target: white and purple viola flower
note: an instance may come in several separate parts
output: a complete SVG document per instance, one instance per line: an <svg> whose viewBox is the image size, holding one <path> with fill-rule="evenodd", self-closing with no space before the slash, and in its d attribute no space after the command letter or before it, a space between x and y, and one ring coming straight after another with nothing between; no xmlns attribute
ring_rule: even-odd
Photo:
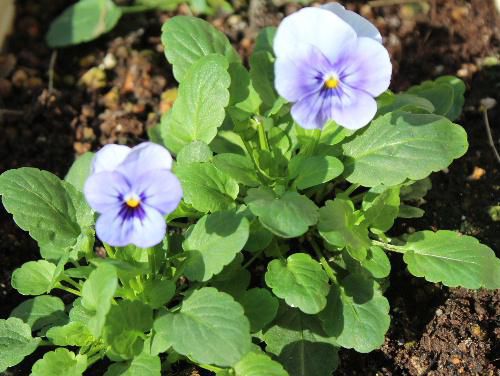
<svg viewBox="0 0 500 376"><path fill-rule="evenodd" d="M345 128L358 129L368 124L376 114L377 108L375 98L389 88L392 70L389 54L382 44L382 37L374 25L359 15L336 3L331 3L319 8L304 8L285 18L278 28L274 43L274 50L276 55L275 70L275 85L279 94L287 100L294 103L291 111L293 119L302 127L308 129L322 128L328 120L332 120Z"/></svg>
<svg viewBox="0 0 500 376"><path fill-rule="evenodd" d="M124 246L131 244L144 248L154 246L162 241L166 232L166 223L165 216L176 209L182 197L182 189L179 181L175 175L170 171L172 166L172 158L169 152L161 146L149 142L145 142L133 148L121 145L107 145L97 152L94 158L91 173L84 187L84 194L91 207L100 214L96 224L96 234L104 242L114 246Z"/></svg>

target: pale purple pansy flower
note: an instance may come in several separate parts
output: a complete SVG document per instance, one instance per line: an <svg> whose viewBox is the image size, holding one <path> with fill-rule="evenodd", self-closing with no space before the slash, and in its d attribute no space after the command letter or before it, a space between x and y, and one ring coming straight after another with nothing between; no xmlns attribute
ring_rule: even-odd
<svg viewBox="0 0 500 376"><path fill-rule="evenodd" d="M104 242L114 246L124 246L131 244L144 248L154 246L162 241L166 232L166 225L165 216L176 209L182 197L182 190L179 180L170 170L172 166L172 158L169 152L161 146L149 142L145 142L133 148L121 145L107 145L97 152L94 158L91 173L85 184L84 193L89 205L100 214L96 224L96 234Z"/></svg>
<svg viewBox="0 0 500 376"><path fill-rule="evenodd" d="M278 29L274 42L274 50L276 55L275 70L275 85L279 94L293 104L291 112L294 120L305 129L322 128L330 119L345 128L358 129L368 124L376 114L377 106L374 98L383 93L389 87L392 70L389 54L381 43L382 39L377 29L367 20L337 3L332 3L319 8L304 8L284 19Z"/></svg>

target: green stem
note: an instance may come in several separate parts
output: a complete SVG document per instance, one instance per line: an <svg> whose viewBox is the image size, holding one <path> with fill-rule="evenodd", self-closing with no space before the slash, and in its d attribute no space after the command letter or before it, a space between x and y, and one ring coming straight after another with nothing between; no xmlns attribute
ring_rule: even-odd
<svg viewBox="0 0 500 376"><path fill-rule="evenodd" d="M65 279L64 277L64 281L70 284L74 287L79 290L81 290L81 285L79 284L71 278L70 277L66 277Z"/></svg>
<svg viewBox="0 0 500 376"><path fill-rule="evenodd" d="M123 6L119 7L120 9L123 14L128 14L144 12L150 11L155 9L155 7L150 5L134 5L132 6Z"/></svg>
<svg viewBox="0 0 500 376"><path fill-rule="evenodd" d="M313 138L310 143L308 143L304 151L303 155L305 156L309 156L314 155L314 153L321 137L321 131L320 129L317 129L313 130Z"/></svg>
<svg viewBox="0 0 500 376"><path fill-rule="evenodd" d="M115 252L112 247L108 244L107 243L103 243L103 245L107 253L109 258L115 258Z"/></svg>
<svg viewBox="0 0 500 376"><path fill-rule="evenodd" d="M73 294L78 296L82 296L81 292L66 286L62 285L60 283L54 287L57 288Z"/></svg>
<svg viewBox="0 0 500 376"><path fill-rule="evenodd" d="M250 260L245 263L242 267L245 269L249 266L263 253L265 249L262 249L254 254L250 259Z"/></svg>
<svg viewBox="0 0 500 376"><path fill-rule="evenodd" d="M309 236L308 239L320 262L327 274L332 283L337 284L338 284L338 281L335 275L335 273L322 253L319 246L312 236Z"/></svg>
<svg viewBox="0 0 500 376"><path fill-rule="evenodd" d="M258 120L256 120L258 133L259 142L261 149L265 150L270 151L270 149L266 133L262 122Z"/></svg>
<svg viewBox="0 0 500 376"><path fill-rule="evenodd" d="M354 191L360 187L360 184L352 184L348 189L343 192L346 196L350 196Z"/></svg>
<svg viewBox="0 0 500 376"><path fill-rule="evenodd" d="M367 192L364 192L360 193L352 197L351 196L351 201L353 201L355 203L362 201L366 193Z"/></svg>
<svg viewBox="0 0 500 376"><path fill-rule="evenodd" d="M148 255L148 261L150 265L152 275L155 276L156 276L158 268L157 267L157 259L155 249L152 247L151 247L147 249Z"/></svg>
<svg viewBox="0 0 500 376"><path fill-rule="evenodd" d="M40 340L40 343L39 341L38 346L55 346L54 344L49 341L45 340Z"/></svg>
<svg viewBox="0 0 500 376"><path fill-rule="evenodd" d="M375 240L372 239L371 241L373 245L379 246L387 250L399 253L405 253L406 250L403 247L389 244L387 243Z"/></svg>
<svg viewBox="0 0 500 376"><path fill-rule="evenodd" d="M209 371L215 372L218 373L224 370L224 368L217 367L212 365L204 364L198 364L197 362L197 366L198 366Z"/></svg>
<svg viewBox="0 0 500 376"><path fill-rule="evenodd" d="M177 222L170 222L169 221L168 226L179 228L185 229L185 228L189 227L189 224L185 223Z"/></svg>
<svg viewBox="0 0 500 376"><path fill-rule="evenodd" d="M102 359L103 358L103 354L99 353L95 355L88 358L87 359L87 368L89 367L96 362Z"/></svg>
<svg viewBox="0 0 500 376"><path fill-rule="evenodd" d="M267 184L273 180L262 171L259 165L255 159L253 154L253 150L249 142L247 141L240 135L240 137L250 158L252 161L259 177L260 177L260 180Z"/></svg>

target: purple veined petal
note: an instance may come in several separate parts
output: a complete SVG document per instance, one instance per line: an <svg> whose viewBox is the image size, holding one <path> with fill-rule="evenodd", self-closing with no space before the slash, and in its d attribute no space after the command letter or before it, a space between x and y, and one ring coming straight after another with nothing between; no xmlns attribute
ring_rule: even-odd
<svg viewBox="0 0 500 376"><path fill-rule="evenodd" d="M152 170L158 170L163 169L170 170L172 166L172 158L167 149L157 144L150 142L144 142L134 147L130 152L122 163L118 166L117 171L121 172L128 178L141 176L140 175Z"/></svg>
<svg viewBox="0 0 500 376"><path fill-rule="evenodd" d="M357 35L353 28L334 13L324 9L308 7L300 10L287 17L283 20L278 28L274 41L274 50L277 57L285 57L292 54L297 47L298 42L308 44L316 47L333 63L345 48L356 41Z"/></svg>
<svg viewBox="0 0 500 376"><path fill-rule="evenodd" d="M119 247L131 244L131 241L134 230L134 223L130 220L125 220L121 214L123 208L123 204L110 208L99 216L96 223L96 233L98 238L105 243L110 245Z"/></svg>
<svg viewBox="0 0 500 376"><path fill-rule="evenodd" d="M331 100L327 101L328 97L324 95L322 91L317 91L299 100L292 106L291 113L294 120L302 127L306 129L321 129L330 118L331 108Z"/></svg>
<svg viewBox="0 0 500 376"><path fill-rule="evenodd" d="M169 214L175 210L181 201L183 194L182 188L179 180L173 173L167 170L156 170L152 171L149 171L141 175L133 181L132 190L134 192L139 196L144 204L157 210L163 215Z"/></svg>
<svg viewBox="0 0 500 376"><path fill-rule="evenodd" d="M277 91L282 97L291 102L295 102L302 98L320 90L324 84L324 76L333 69L331 64L325 56L315 46L298 43L294 51L286 56L278 57L275 62L275 86Z"/></svg>
<svg viewBox="0 0 500 376"><path fill-rule="evenodd" d="M144 217L140 219L137 217L133 217L133 229L131 237L131 243L141 248L146 248L154 246L160 243L164 239L166 232L166 221L162 214L154 208L143 205Z"/></svg>
<svg viewBox="0 0 500 376"><path fill-rule="evenodd" d="M346 128L353 130L359 129L367 125L374 117L377 111L377 105L375 99L370 95L363 91L347 87L343 87L342 92L332 103L331 112L332 110L331 118L338 124Z"/></svg>
<svg viewBox="0 0 500 376"><path fill-rule="evenodd" d="M130 152L131 148L127 146L123 145L112 144L108 144L101 148L95 155L92 164L92 173L97 173L105 171L114 171L120 163L122 163Z"/></svg>
<svg viewBox="0 0 500 376"><path fill-rule="evenodd" d="M354 130L361 128L369 123L375 115L377 110L376 102L370 95L363 91L357 90L341 84L338 90L324 90L312 94L296 102L292 107L292 116L297 123L304 128L309 129L322 128L328 120L333 120L338 124L346 128Z"/></svg>
<svg viewBox="0 0 500 376"><path fill-rule="evenodd" d="M391 81L392 67L389 54L383 45L369 38L358 38L356 46L352 49L346 52L342 60L342 69L340 75L340 81L346 84L352 88L364 91L375 97L387 90Z"/></svg>
<svg viewBox="0 0 500 376"><path fill-rule="evenodd" d="M84 186L84 194L87 201L92 208L94 210L100 213L104 213L110 209L119 206L122 202L123 195L124 195L130 191L130 184L124 176L117 172L106 171L93 174L88 178Z"/></svg>
<svg viewBox="0 0 500 376"><path fill-rule="evenodd" d="M166 232L166 223L164 217L156 210L145 205L133 210L127 208L123 205L108 209L109 210L100 215L96 223L96 233L100 240L113 246L121 247L132 244L142 248L146 248L154 246L162 241Z"/></svg>
<svg viewBox="0 0 500 376"><path fill-rule="evenodd" d="M345 9L345 7L338 3L334 2L322 5L320 8L325 9L334 13L351 26L355 31L359 37L367 37L375 40L380 43L382 43L382 37L380 33L376 27L369 21L360 15L355 12Z"/></svg>

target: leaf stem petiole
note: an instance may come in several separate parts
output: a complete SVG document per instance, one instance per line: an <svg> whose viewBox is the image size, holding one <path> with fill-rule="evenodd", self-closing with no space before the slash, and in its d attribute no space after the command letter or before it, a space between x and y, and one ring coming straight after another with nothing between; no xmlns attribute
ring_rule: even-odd
<svg viewBox="0 0 500 376"><path fill-rule="evenodd" d="M332 283L337 284L338 284L338 281L336 276L335 273L322 253L320 247L312 236L308 236L308 240L316 254L320 262Z"/></svg>
<svg viewBox="0 0 500 376"><path fill-rule="evenodd" d="M405 253L406 250L403 247L389 244L387 243L375 240L372 239L371 241L373 245L376 245L381 247L387 250L399 253Z"/></svg>

